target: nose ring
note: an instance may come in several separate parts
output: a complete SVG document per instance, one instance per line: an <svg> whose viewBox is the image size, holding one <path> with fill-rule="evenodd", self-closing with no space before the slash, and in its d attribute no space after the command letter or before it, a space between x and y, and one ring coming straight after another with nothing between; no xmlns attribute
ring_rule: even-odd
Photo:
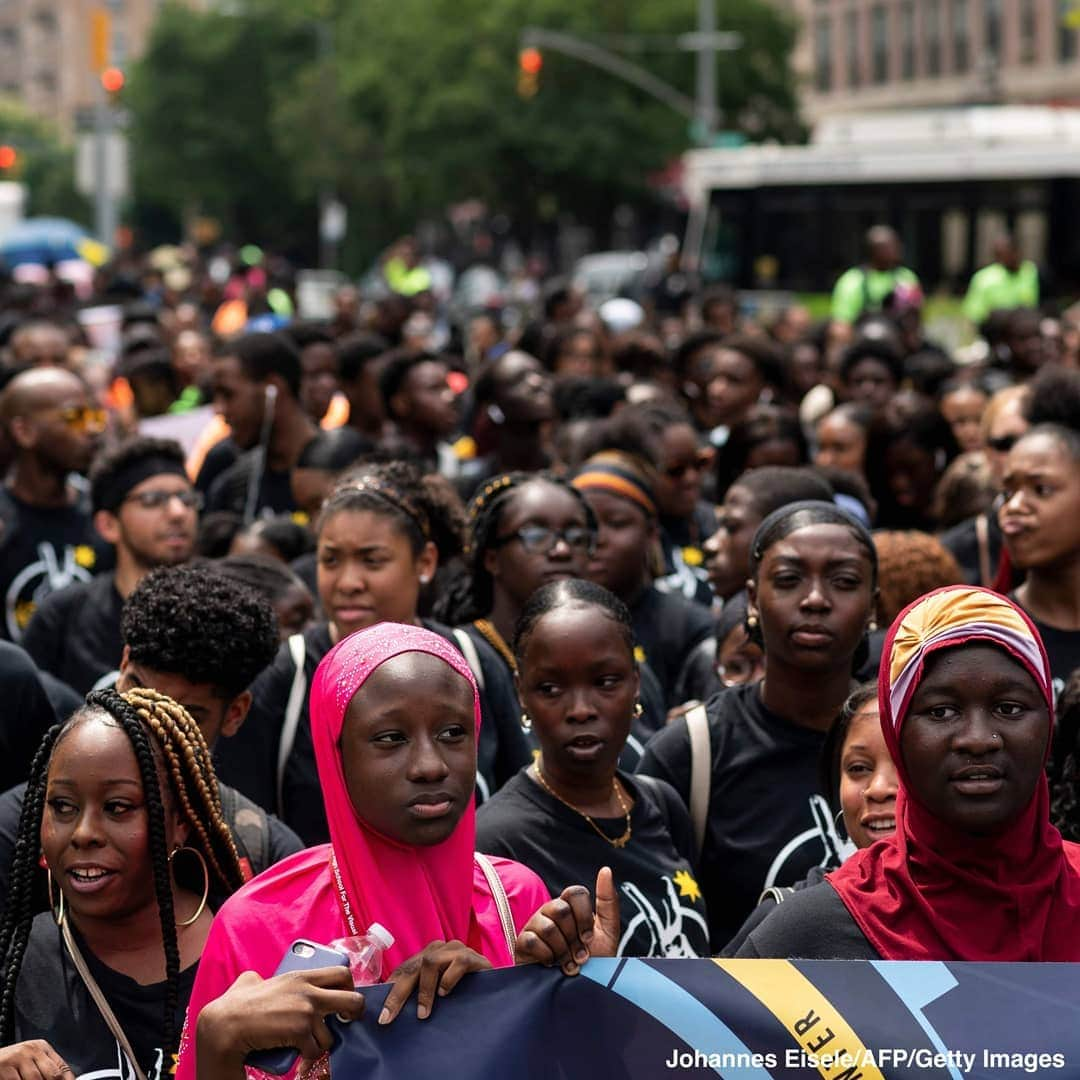
<svg viewBox="0 0 1080 1080"><path fill-rule="evenodd" d="M994 740L999 740L1000 738L999 734L995 732L991 734L991 739Z"/></svg>

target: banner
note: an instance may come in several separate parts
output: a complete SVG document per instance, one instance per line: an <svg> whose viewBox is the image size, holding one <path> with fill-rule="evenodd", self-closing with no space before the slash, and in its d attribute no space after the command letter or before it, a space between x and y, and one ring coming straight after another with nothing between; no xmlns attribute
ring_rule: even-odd
<svg viewBox="0 0 1080 1080"><path fill-rule="evenodd" d="M330 1057L333 1080L397 1080L429 1077L584 1080L717 1076L733 1080L819 1077L828 1080L963 1080L973 1077L1013 1080L1034 1076L1080 1080L1080 965L750 960L590 960L577 978L533 966L468 975L449 997L438 999L429 1020L417 1021L412 999L391 1026L375 1024L387 987L368 988L365 1018L349 1025L329 1021L340 1042Z"/></svg>

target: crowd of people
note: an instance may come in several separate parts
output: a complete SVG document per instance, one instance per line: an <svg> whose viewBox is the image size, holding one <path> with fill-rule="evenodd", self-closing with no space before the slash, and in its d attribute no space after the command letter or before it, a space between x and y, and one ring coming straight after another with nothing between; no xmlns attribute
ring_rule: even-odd
<svg viewBox="0 0 1080 1080"><path fill-rule="evenodd" d="M1080 333L1039 301L1037 275L1003 236L964 307L978 325L979 345L953 354L925 337L921 289L889 228L870 232L867 261L837 282L832 317L817 323L798 305L750 318L727 287L693 288L672 272L636 298L593 305L566 279L549 279L515 320L491 306L448 320L413 244L396 247L381 295L340 287L327 320L297 319L291 280L279 262L219 264L177 249L183 274L132 260L106 269L82 303L61 284L0 280L0 695L0 1077L261 1077L251 1052L290 1046L296 1075L324 1075L331 1015L359 1017L364 999L348 966L276 972L297 939L333 948L378 926L389 932L380 977L395 984L377 1021L391 1024L412 996L421 1019L470 971L538 962L575 975L592 956L1080 961ZM111 304L119 314L111 357L79 314Z"/></svg>

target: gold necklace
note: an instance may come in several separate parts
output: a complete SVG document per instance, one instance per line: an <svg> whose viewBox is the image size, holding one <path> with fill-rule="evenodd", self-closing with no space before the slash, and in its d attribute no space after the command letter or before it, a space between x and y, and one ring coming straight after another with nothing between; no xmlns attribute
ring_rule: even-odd
<svg viewBox="0 0 1080 1080"><path fill-rule="evenodd" d="M487 619L477 619L473 624L476 628L506 662L512 673L517 674L517 667L515 659L511 650L493 623Z"/></svg>
<svg viewBox="0 0 1080 1080"><path fill-rule="evenodd" d="M626 828L624 834L614 839L607 835L596 823L591 816L585 813L563 798L554 791L544 777L541 766L542 759L538 758L534 764L535 775L543 788L551 795L570 809L582 816L601 837L615 848L624 848L630 841L632 832L631 819L631 809L627 806L614 777L612 783L612 788L618 802L626 820Z"/></svg>

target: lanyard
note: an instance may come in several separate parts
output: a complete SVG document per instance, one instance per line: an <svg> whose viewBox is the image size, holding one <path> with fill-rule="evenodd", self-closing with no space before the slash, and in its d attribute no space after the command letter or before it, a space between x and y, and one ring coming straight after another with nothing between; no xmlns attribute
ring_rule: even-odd
<svg viewBox="0 0 1080 1080"><path fill-rule="evenodd" d="M330 867L334 880L342 913L350 934L357 937L358 931L350 900L346 891L335 853L331 846Z"/></svg>

